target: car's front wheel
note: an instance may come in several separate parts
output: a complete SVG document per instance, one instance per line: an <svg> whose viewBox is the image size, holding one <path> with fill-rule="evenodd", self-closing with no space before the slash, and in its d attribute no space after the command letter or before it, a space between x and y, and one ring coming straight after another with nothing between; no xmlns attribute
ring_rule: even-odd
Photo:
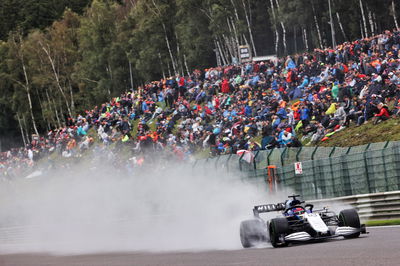
<svg viewBox="0 0 400 266"><path fill-rule="evenodd" d="M269 231L270 241L273 247L282 247L287 246L287 242L284 239L285 236L289 234L289 224L286 218L275 218L271 220L269 224Z"/></svg>
<svg viewBox="0 0 400 266"><path fill-rule="evenodd" d="M267 240L266 229L266 227L263 221L256 219L251 219L253 220L248 220L241 222L240 227L240 237L242 245L245 248L249 248Z"/></svg>
<svg viewBox="0 0 400 266"><path fill-rule="evenodd" d="M361 227L360 221L358 213L355 209L345 209L340 212L338 217L339 221L339 226L347 226L355 228L360 229ZM359 232L349 235L343 237L345 238L356 238L360 236L360 232Z"/></svg>

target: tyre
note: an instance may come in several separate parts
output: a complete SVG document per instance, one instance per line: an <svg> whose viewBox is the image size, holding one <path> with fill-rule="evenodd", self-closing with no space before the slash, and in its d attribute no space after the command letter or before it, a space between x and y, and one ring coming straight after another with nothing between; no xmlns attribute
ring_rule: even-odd
<svg viewBox="0 0 400 266"><path fill-rule="evenodd" d="M261 220L253 219L252 220L248 220L241 222L240 227L240 237L242 245L245 248L249 248L254 246L262 242L265 242L267 238L266 235L266 228L264 224Z"/></svg>
<svg viewBox="0 0 400 266"><path fill-rule="evenodd" d="M338 218L339 220L339 226L346 226L353 227L358 229L362 228L361 227L360 221L358 213L355 209L345 209L347 210L342 210L339 214ZM345 236L343 237L345 238L356 238L360 236L360 232L358 232L353 234Z"/></svg>
<svg viewBox="0 0 400 266"><path fill-rule="evenodd" d="M269 224L269 231L270 241L273 247L282 247L287 246L287 242L286 242L281 238L289 234L290 228L289 229L289 224L286 218L275 218L271 220Z"/></svg>

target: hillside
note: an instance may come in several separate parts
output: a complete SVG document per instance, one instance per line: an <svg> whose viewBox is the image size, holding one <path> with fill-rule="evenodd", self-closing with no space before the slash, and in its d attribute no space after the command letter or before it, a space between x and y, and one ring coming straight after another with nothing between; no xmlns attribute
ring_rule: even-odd
<svg viewBox="0 0 400 266"><path fill-rule="evenodd" d="M334 146L341 147L354 146L377 142L389 141L393 141L400 140L400 118L393 118L389 120L375 125L371 122L358 127L353 125L341 131L336 133L327 140L320 143L320 146Z"/></svg>
<svg viewBox="0 0 400 266"><path fill-rule="evenodd" d="M126 92L137 89L148 82L178 76L190 76L188 86L192 86L192 72L199 79L209 67L234 65L240 60L239 48L244 44L254 57L270 55L286 56L319 50L317 59L325 61L326 56L320 57L321 50L336 44L362 39L366 40L379 33L397 27L400 9L394 1L353 0L349 1L332 1L330 9L327 1L278 0L274 1L216 0L205 1L185 0L61 0L57 1L43 0L1 0L0 5L0 150L5 151L11 148L21 146L33 135L43 135L51 129L59 128L67 124L67 120ZM304 62L303 58L295 62L299 66ZM360 21L369 22L363 26ZM330 20L334 20L332 29ZM281 58L281 64L286 62Z"/></svg>

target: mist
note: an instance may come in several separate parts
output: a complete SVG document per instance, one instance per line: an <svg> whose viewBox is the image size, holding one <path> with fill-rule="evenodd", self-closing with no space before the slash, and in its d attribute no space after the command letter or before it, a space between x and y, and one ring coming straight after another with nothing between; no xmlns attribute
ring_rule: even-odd
<svg viewBox="0 0 400 266"><path fill-rule="evenodd" d="M166 167L142 167L130 175L118 174L114 167L102 164L94 170L82 164L66 169L52 172L50 176L38 177L2 182L0 189L0 253L36 252L59 253L63 254L80 253L139 251L159 252L185 250L225 250L241 248L239 233L240 221L252 217L252 207L257 204L282 202L286 197L286 193L271 195L267 192L267 187L263 180L256 182L246 182L241 179L239 173L216 172L213 166L208 169L193 169L192 165L172 164Z"/></svg>

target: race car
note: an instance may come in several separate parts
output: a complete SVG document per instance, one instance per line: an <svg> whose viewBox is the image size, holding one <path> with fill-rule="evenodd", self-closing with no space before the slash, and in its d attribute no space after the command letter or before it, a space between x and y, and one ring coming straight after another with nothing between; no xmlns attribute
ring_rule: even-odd
<svg viewBox="0 0 400 266"><path fill-rule="evenodd" d="M363 234L367 233L365 225L360 223L358 212L354 209L347 209L343 210L337 215L325 207L319 210L314 210L313 204L307 204L299 199L300 195L291 195L284 203L260 205L254 206L253 210L254 218L250 220L242 221L240 225L240 237L243 248L253 247L263 242L270 242L273 247L282 247L286 246L290 243L307 241L325 239L343 236L345 238L356 238ZM263 220L260 216L260 213L273 212L280 211L281 215L268 221Z"/></svg>

